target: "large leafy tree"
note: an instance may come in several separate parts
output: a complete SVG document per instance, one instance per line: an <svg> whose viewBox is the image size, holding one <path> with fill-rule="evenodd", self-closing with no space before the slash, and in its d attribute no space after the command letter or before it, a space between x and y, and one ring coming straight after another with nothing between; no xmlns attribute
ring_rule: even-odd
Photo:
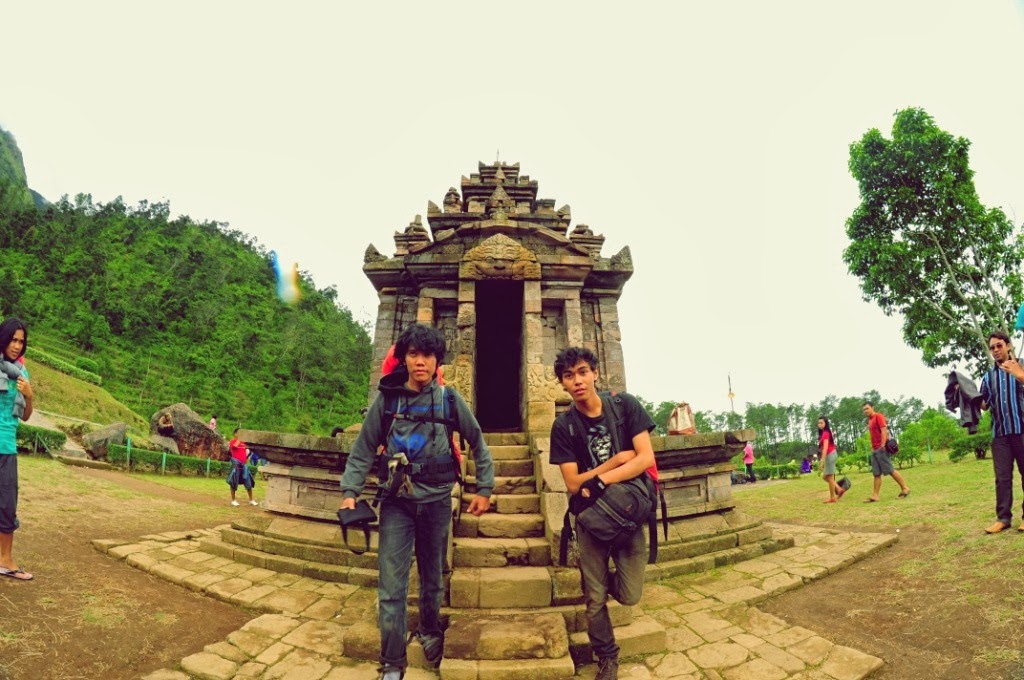
<svg viewBox="0 0 1024 680"><path fill-rule="evenodd" d="M1011 329L1016 311L1024 296L1020 266L1024 251L1021 235L1001 209L984 207L977 196L968 157L970 141L941 130L923 109L909 108L896 113L890 140L873 128L850 147L849 170L859 185L861 202L845 224L851 242L843 254L850 271L860 278L864 299L876 302L886 314L899 313L904 317L903 336L908 345L921 350L925 364L934 368L964 360L979 366L987 356L987 334L994 328Z"/></svg>

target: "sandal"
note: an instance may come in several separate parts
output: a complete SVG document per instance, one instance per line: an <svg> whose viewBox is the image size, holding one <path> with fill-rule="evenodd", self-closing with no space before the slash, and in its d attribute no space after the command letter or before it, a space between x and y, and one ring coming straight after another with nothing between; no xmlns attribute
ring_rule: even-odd
<svg viewBox="0 0 1024 680"><path fill-rule="evenodd" d="M31 574L19 568L15 569L11 569L0 567L0 576L5 576L13 578L17 580L28 581L33 580L34 576Z"/></svg>

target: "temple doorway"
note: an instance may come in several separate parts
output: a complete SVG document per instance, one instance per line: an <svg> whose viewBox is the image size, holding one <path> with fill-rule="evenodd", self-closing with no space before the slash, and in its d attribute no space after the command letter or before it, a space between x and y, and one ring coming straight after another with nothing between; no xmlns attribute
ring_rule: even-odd
<svg viewBox="0 0 1024 680"><path fill-rule="evenodd" d="M522 281L502 280L478 280L475 287L476 331L476 350L475 354L476 416L484 431L518 431L522 429L521 405L524 310L523 306L524 286Z"/></svg>

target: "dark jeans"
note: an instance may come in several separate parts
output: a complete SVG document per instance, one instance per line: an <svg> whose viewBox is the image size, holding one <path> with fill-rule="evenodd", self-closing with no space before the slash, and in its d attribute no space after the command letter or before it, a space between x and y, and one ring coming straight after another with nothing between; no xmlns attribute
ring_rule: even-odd
<svg viewBox="0 0 1024 680"><path fill-rule="evenodd" d="M18 464L17 454L0 454L0 533L11 534L19 528L20 524L16 513L18 501Z"/></svg>
<svg viewBox="0 0 1024 680"><path fill-rule="evenodd" d="M639 528L632 536L615 544L600 541L593 538L580 526L578 533L580 564L588 625L588 635L594 654L599 658L616 656L619 651L607 607L607 599L610 594L622 605L636 605L642 596L645 567L648 556L644 530ZM614 579L610 578L609 557L614 562L616 569Z"/></svg>
<svg viewBox="0 0 1024 680"><path fill-rule="evenodd" d="M992 442L993 465L995 476L996 504L996 512L997 520L1010 526L1013 516L1013 470L1015 461L1022 478L1022 487L1024 487L1024 435L1007 435L994 438Z"/></svg>
<svg viewBox="0 0 1024 680"><path fill-rule="evenodd" d="M442 635L439 613L443 595L442 573L452 515L451 499L447 497L437 501L418 504L406 500L384 501L381 506L379 540L378 621L381 637L381 663L384 668L404 669L407 664L407 603L409 577L414 546L419 580L419 632L428 635Z"/></svg>
<svg viewBox="0 0 1024 680"><path fill-rule="evenodd" d="M753 469L753 465L754 464L750 463L745 464L747 476L749 482L755 482L756 478Z"/></svg>

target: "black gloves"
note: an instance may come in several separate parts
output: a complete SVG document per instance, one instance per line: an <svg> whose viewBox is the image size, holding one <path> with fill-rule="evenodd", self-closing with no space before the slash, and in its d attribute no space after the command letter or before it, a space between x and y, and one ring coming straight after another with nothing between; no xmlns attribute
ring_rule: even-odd
<svg viewBox="0 0 1024 680"><path fill-rule="evenodd" d="M593 504L604 492L607 486L599 477L594 477L581 484L577 497L577 502L581 508L586 508Z"/></svg>

